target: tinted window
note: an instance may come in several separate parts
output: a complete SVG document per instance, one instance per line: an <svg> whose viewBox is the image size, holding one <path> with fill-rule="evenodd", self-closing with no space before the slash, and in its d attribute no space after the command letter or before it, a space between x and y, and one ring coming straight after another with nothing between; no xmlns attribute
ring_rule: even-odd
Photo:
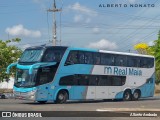
<svg viewBox="0 0 160 120"><path fill-rule="evenodd" d="M74 75L70 75L68 76L62 77L59 84L62 85L78 85L78 83L77 78L76 80Z"/></svg>
<svg viewBox="0 0 160 120"><path fill-rule="evenodd" d="M126 56L122 55L116 55L115 64L115 66L126 66L127 64L127 60Z"/></svg>
<svg viewBox="0 0 160 120"><path fill-rule="evenodd" d="M38 81L37 82L38 85L44 84L52 81L55 74L56 70L55 66L49 66L51 67L47 67L39 68L38 71L37 75L38 73L37 77Z"/></svg>
<svg viewBox="0 0 160 120"><path fill-rule="evenodd" d="M128 56L127 59L128 67L139 67L140 65L140 58L138 57L132 56Z"/></svg>
<svg viewBox="0 0 160 120"><path fill-rule="evenodd" d="M43 59L42 61L45 62L60 62L61 59L64 53L64 50L52 49L47 49L44 54Z"/></svg>
<svg viewBox="0 0 160 120"><path fill-rule="evenodd" d="M93 54L94 64L99 65L100 63L100 53L95 53Z"/></svg>
<svg viewBox="0 0 160 120"><path fill-rule="evenodd" d="M113 77L112 82L112 86L121 86L122 80L121 82L121 77L115 77L117 76Z"/></svg>
<svg viewBox="0 0 160 120"><path fill-rule="evenodd" d="M87 75L80 75L78 81L78 85L83 86L87 86L89 82L89 76Z"/></svg>
<svg viewBox="0 0 160 120"><path fill-rule="evenodd" d="M100 76L99 79L98 86L107 86L107 76Z"/></svg>
<svg viewBox="0 0 160 120"><path fill-rule="evenodd" d="M154 67L154 58L148 58L148 68L150 68Z"/></svg>
<svg viewBox="0 0 160 120"><path fill-rule="evenodd" d="M98 80L97 76L91 75L90 74L89 81L89 86L96 86L98 81Z"/></svg>
<svg viewBox="0 0 160 120"><path fill-rule="evenodd" d="M80 51L79 52L79 62L80 64L84 64L85 62L85 56L84 52Z"/></svg>
<svg viewBox="0 0 160 120"><path fill-rule="evenodd" d="M87 64L93 64L93 54L90 52L85 52L85 58L84 63Z"/></svg>
<svg viewBox="0 0 160 120"><path fill-rule="evenodd" d="M101 64L104 65L109 65L113 66L114 64L114 55L113 55L106 53L107 54L103 53L101 55Z"/></svg>
<svg viewBox="0 0 160 120"><path fill-rule="evenodd" d="M103 65L107 65L107 54L103 54L102 52L101 57L101 64Z"/></svg>
<svg viewBox="0 0 160 120"><path fill-rule="evenodd" d="M150 68L154 66L154 59L152 58L141 58L140 67L145 68Z"/></svg>
<svg viewBox="0 0 160 120"><path fill-rule="evenodd" d="M67 59L66 64L74 64L78 63L78 51L71 51L69 54L68 58Z"/></svg>
<svg viewBox="0 0 160 120"><path fill-rule="evenodd" d="M63 77L61 79L59 84L62 85L69 85L84 86L121 86L125 84L126 78L125 76L116 76L100 75L82 75L76 74L78 75L71 75Z"/></svg>

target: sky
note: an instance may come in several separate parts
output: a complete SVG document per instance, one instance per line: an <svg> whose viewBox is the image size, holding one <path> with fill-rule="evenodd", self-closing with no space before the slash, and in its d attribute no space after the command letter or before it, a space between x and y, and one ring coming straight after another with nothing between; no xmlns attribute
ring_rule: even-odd
<svg viewBox="0 0 160 120"><path fill-rule="evenodd" d="M56 12L57 34L57 40L62 41L61 44L65 46L92 48L117 51L128 52L134 52L134 45L138 43L144 42L150 45L153 45L153 41L158 38L157 34L160 29L160 0L56 0L56 7L60 9L61 7L62 12ZM23 49L31 46L44 45L42 44L52 45L53 17L53 12L47 12L48 8L52 9L54 0L0 0L0 40L4 40L11 39L16 37L21 38L21 43L11 43L11 45L15 45ZM60 45L59 41L56 45ZM139 6L142 5L143 7Z"/></svg>

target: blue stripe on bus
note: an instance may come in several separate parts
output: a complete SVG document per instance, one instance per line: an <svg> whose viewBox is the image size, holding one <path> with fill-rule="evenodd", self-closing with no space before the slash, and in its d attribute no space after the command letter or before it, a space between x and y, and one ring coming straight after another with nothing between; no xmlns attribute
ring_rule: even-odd
<svg viewBox="0 0 160 120"><path fill-rule="evenodd" d="M84 66L83 68L84 65L78 64L74 64L76 65L71 65L60 67L58 72L55 76L53 85L58 87L54 90L57 91L53 94L54 96L53 100L54 99L55 100L57 95L59 91L63 89L67 89L69 92L70 93L71 93L69 97L71 99L84 99L86 98L86 94L87 86L71 86L71 89L64 86L65 87L59 86L59 81L61 77L70 75L79 74L91 74L91 71L93 67L93 65L85 65L85 68ZM63 73L60 72L63 71Z"/></svg>
<svg viewBox="0 0 160 120"><path fill-rule="evenodd" d="M14 91L19 92L29 92L36 89L36 87L28 88L18 88L14 86L13 90L14 88Z"/></svg>
<svg viewBox="0 0 160 120"><path fill-rule="evenodd" d="M153 79L152 83L146 83L143 85L139 87L138 87L141 91L141 97L152 97L154 94L155 84L154 86L155 82L155 73L148 79L152 78L150 79Z"/></svg>

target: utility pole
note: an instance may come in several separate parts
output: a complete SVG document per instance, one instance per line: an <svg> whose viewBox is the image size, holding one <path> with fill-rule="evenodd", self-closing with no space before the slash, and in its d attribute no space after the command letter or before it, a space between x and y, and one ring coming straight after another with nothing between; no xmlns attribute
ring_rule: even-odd
<svg viewBox="0 0 160 120"><path fill-rule="evenodd" d="M58 12L62 10L63 9L57 9L56 6L56 1L54 0L53 9L49 9L46 11L51 12L53 12L53 46L54 46L58 45L56 44L57 40L56 31L56 12Z"/></svg>

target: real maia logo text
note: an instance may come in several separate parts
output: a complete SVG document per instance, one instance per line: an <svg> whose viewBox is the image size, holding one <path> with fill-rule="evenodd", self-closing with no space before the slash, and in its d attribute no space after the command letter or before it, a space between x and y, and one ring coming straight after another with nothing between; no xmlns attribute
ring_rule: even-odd
<svg viewBox="0 0 160 120"><path fill-rule="evenodd" d="M123 67L125 68L120 67L122 68L116 67L106 67L104 68L104 72L105 74L118 75L123 75L121 76L125 75L124 76L128 75L137 76L142 76L142 72L143 71L139 70L133 68L129 68L125 67L127 68Z"/></svg>

